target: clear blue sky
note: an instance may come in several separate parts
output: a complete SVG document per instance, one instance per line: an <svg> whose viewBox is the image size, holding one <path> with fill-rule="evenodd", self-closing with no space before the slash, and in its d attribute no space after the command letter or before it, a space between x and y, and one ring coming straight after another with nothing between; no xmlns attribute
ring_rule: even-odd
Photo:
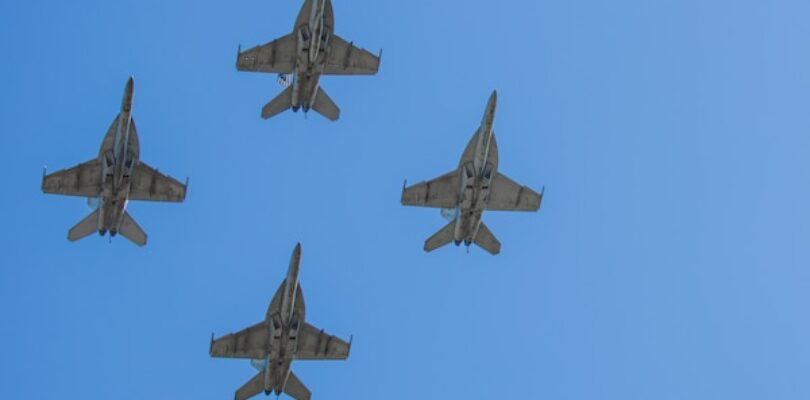
<svg viewBox="0 0 810 400"><path fill-rule="evenodd" d="M318 399L510 398L563 400L596 399L810 399L810 210L810 56L808 50L810 3L804 0L430 1L334 0L337 34L373 51L385 49L380 75L373 77L326 77L321 84L344 111L339 122L289 112L267 122L258 118L262 105L281 91L273 76L235 72L236 45L254 46L290 32L300 1L30 1L0 3L0 161L3 173L0 285L0 398L133 399L226 399L254 373L247 362L208 358L209 334L235 331L259 321L284 274L294 243L303 242L302 284L310 323L355 342L348 362L294 363L294 369ZM135 112L145 161L180 179L191 176L189 196L183 205L131 203L130 212L149 234L150 244L141 250L126 241L92 237L71 245L65 232L89 212L83 200L40 194L41 167L64 168L93 157L119 105L125 79L136 76ZM496 121L502 170L517 181L548 192L538 214L485 214L485 220L504 245L500 256L450 247L425 255L422 241L445 224L436 210L400 207L401 182L432 178L453 168L481 116L488 94L497 87L500 95Z"/></svg>

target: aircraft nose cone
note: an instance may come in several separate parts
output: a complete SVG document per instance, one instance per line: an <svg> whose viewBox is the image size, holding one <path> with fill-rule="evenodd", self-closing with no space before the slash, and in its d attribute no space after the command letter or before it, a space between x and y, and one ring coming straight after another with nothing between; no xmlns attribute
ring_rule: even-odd
<svg viewBox="0 0 810 400"><path fill-rule="evenodd" d="M300 263L301 255L301 245L302 244L298 243L295 248L292 255L288 272L288 277L297 277Z"/></svg>
<svg viewBox="0 0 810 400"><path fill-rule="evenodd" d="M488 101L487 106L487 113L490 114L494 113L495 110L497 105L497 90L494 90L491 95Z"/></svg>
<svg viewBox="0 0 810 400"><path fill-rule="evenodd" d="M134 89L134 77L130 76L125 87L125 91L122 102L122 110L129 112L131 109L133 97Z"/></svg>

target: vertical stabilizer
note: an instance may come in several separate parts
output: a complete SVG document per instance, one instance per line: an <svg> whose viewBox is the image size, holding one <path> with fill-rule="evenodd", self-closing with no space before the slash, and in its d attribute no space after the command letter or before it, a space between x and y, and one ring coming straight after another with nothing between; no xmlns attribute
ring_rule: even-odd
<svg viewBox="0 0 810 400"><path fill-rule="evenodd" d="M98 231L99 227L99 210L97 209L92 212L76 225L69 230L68 237L69 241L77 241L86 237L93 233Z"/></svg>

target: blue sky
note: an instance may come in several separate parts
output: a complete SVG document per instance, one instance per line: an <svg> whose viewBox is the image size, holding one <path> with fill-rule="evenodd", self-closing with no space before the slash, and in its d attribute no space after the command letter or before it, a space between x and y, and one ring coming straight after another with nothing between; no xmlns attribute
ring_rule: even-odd
<svg viewBox="0 0 810 400"><path fill-rule="evenodd" d="M337 34L373 51L386 49L378 77L325 77L321 84L342 109L340 122L330 123L318 115L283 114L269 121L259 119L260 108L281 90L273 76L235 72L236 47L258 45L289 32L301 2L247 0L238 2L36 0L0 3L0 132L0 158L3 174L0 286L0 398L226 399L254 373L247 362L208 358L210 332L226 334L259 321L283 276L295 242L303 242L302 284L310 323L355 342L348 362L294 363L294 370L318 399L509 398L542 399L810 399L809 231L810 61L808 50L810 3L797 0L743 1L425 1L395 2L334 0ZM42 195L39 188L43 164L54 171L94 157L117 108L128 75L136 76L135 110L144 161L178 178L191 177L189 196L183 205L132 203L129 211L149 234L150 244L142 250L123 240L92 237L72 245L65 232L89 212L82 199ZM453 169L479 121L490 91L500 90L496 122L502 171L525 185L548 188L542 211L536 214L488 213L483 218L504 245L500 256L450 247L425 255L422 241L445 224L436 210L400 207L401 182L428 179Z"/></svg>

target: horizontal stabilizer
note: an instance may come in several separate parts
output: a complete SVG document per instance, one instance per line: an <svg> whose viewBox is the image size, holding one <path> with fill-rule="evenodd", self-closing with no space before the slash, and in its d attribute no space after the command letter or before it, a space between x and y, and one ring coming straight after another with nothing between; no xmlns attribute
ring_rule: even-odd
<svg viewBox="0 0 810 400"><path fill-rule="evenodd" d="M260 371L260 372L238 389L235 395L235 400L246 400L261 393L264 389L264 381L265 371Z"/></svg>
<svg viewBox="0 0 810 400"><path fill-rule="evenodd" d="M70 230L68 235L68 239L73 242L84 238L95 232L97 232L99 227L99 210L97 209L92 212Z"/></svg>
<svg viewBox="0 0 810 400"><path fill-rule="evenodd" d="M125 212L123 218L119 231L120 234L139 246L144 246L147 240L147 236L145 232L141 229L128 212Z"/></svg>
<svg viewBox="0 0 810 400"><path fill-rule="evenodd" d="M283 92L267 104L264 107L262 111L262 119L268 119L274 116L291 108L292 104L292 86L286 88Z"/></svg>
<svg viewBox="0 0 810 400"><path fill-rule="evenodd" d="M496 255L500 253L501 248L501 244L495 237L485 224L481 222L474 242L479 246L491 254Z"/></svg>
<svg viewBox="0 0 810 400"><path fill-rule="evenodd" d="M428 252L432 251L449 243L455 239L454 231L457 220L454 220L449 223L443 228L428 239L425 243L424 250Z"/></svg>
<svg viewBox="0 0 810 400"><path fill-rule="evenodd" d="M290 371L284 388L284 392L294 399L299 400L310 400L311 396L311 393L301 381L297 377L292 371Z"/></svg>
<svg viewBox="0 0 810 400"><path fill-rule="evenodd" d="M315 111L332 121L336 121L340 115L340 110L338 107L322 88L319 87L312 107Z"/></svg>

